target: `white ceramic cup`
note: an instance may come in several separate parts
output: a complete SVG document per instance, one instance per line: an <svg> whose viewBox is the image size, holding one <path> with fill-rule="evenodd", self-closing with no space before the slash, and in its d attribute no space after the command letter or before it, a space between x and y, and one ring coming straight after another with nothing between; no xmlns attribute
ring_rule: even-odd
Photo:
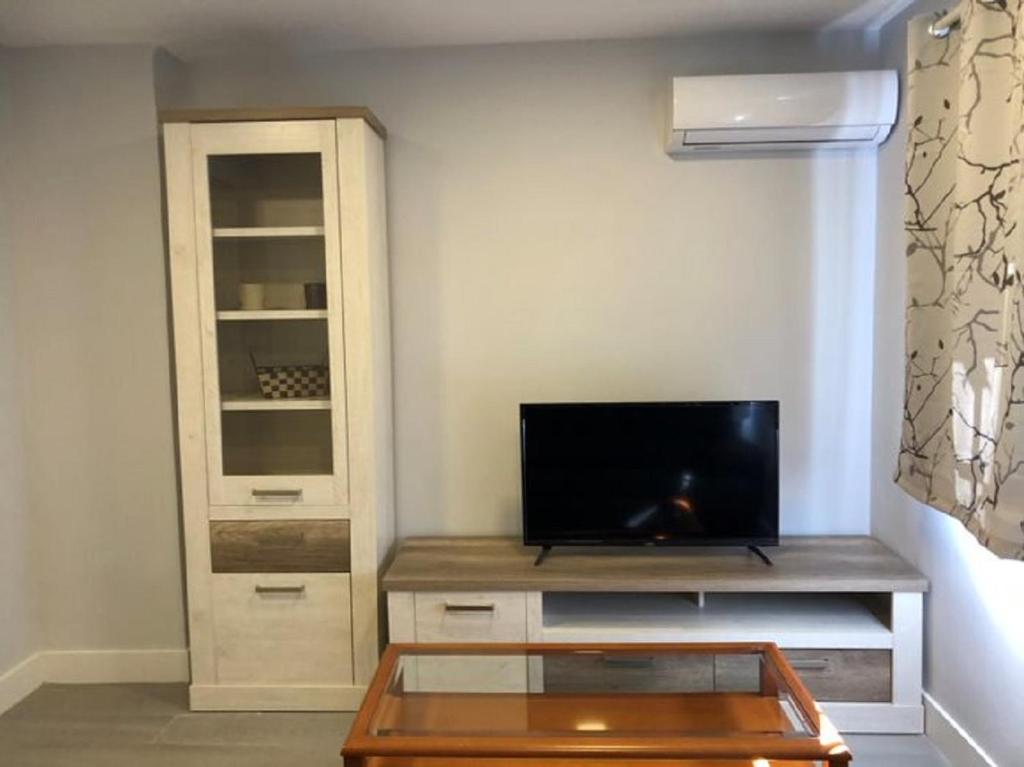
<svg viewBox="0 0 1024 767"><path fill-rule="evenodd" d="M264 300L265 292L263 283L240 283L239 290L240 305L242 310L251 311L260 310L264 308Z"/></svg>

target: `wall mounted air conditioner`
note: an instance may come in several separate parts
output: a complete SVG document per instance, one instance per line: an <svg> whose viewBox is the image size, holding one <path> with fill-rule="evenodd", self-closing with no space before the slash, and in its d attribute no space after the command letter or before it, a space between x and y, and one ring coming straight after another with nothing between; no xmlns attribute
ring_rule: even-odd
<svg viewBox="0 0 1024 767"><path fill-rule="evenodd" d="M673 107L667 151L674 156L704 151L782 150L873 147L882 143L889 134L897 116L898 78L896 70L766 75L680 77L673 78Z"/></svg>

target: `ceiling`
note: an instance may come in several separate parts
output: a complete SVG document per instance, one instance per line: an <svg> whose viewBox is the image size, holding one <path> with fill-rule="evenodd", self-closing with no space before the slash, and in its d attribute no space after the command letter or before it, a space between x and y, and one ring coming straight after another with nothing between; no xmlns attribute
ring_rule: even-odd
<svg viewBox="0 0 1024 767"><path fill-rule="evenodd" d="M0 0L0 46L135 44L161 45L185 60L241 47L270 47L300 50L348 50L539 41L682 36L726 31L876 27L907 5L910 0Z"/></svg>

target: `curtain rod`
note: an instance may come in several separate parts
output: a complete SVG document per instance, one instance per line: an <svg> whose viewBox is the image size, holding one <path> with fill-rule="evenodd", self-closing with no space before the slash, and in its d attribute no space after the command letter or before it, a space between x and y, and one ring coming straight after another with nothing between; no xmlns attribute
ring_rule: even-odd
<svg viewBox="0 0 1024 767"><path fill-rule="evenodd" d="M961 16L961 8L957 6L934 22L930 24L928 30L930 35L937 38L944 38L948 36L954 27L956 27L960 24Z"/></svg>

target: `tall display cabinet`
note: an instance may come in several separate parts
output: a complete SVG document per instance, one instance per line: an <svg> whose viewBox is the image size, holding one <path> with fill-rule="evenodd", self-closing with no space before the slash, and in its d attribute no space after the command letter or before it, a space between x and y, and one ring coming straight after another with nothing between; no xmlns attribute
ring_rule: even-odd
<svg viewBox="0 0 1024 767"><path fill-rule="evenodd" d="M368 110L356 108L282 110L187 110L162 113L169 234L179 447L191 662L190 704L194 710L356 710L377 663L379 647L378 569L393 540L392 410L383 146L384 128Z"/></svg>

